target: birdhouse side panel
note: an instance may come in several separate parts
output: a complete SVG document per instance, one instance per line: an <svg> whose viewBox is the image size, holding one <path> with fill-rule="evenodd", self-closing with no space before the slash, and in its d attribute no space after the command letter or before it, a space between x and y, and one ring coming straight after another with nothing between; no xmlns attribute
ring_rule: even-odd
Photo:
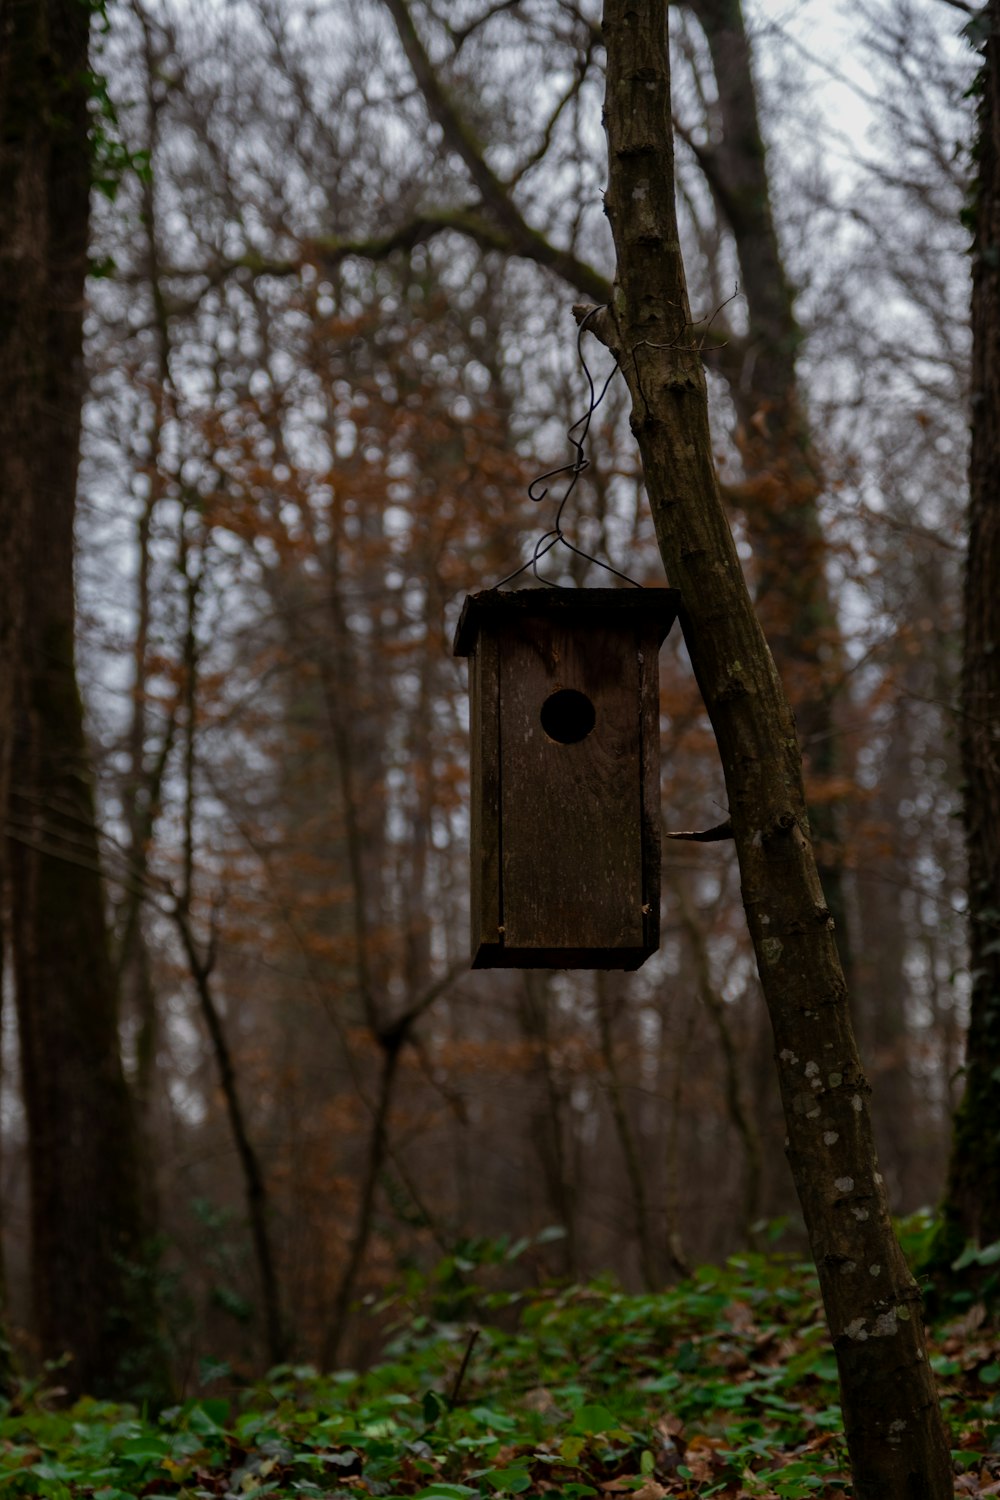
<svg viewBox="0 0 1000 1500"><path fill-rule="evenodd" d="M660 639L658 632L652 630L643 634L639 660L641 713L642 777L641 831L643 854L643 908L645 916L645 945L650 953L658 950L660 938L661 848L661 791L659 661Z"/></svg>
<svg viewBox="0 0 1000 1500"><path fill-rule="evenodd" d="M500 944L502 924L500 878L500 782L499 675L497 642L491 634L483 633L470 662L470 712L471 748L470 781L471 917L471 951L474 959L482 946Z"/></svg>
<svg viewBox="0 0 1000 1500"><path fill-rule="evenodd" d="M501 879L505 946L516 949L581 950L594 952L596 965L602 964L601 951L644 947L640 682L639 654L634 630L592 628L582 631L527 617L503 644L500 660ZM577 705L576 693L593 706L593 728L570 719L565 728L550 719L551 734L543 726L543 710L556 694ZM581 737L567 740L557 736L583 731Z"/></svg>

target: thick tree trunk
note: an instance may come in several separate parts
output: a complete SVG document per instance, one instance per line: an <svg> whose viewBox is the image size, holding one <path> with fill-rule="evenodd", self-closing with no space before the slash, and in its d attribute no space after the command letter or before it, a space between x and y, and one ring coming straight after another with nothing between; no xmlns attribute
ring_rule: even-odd
<svg viewBox="0 0 1000 1500"><path fill-rule="evenodd" d="M22 647L25 595L25 565L31 485L28 457L18 436L29 430L33 413L31 394L37 387L40 373L44 299L44 270L37 249L42 239L45 203L43 172L45 148L42 112L36 107L34 61L38 46L39 20L32 0L11 1L0 15L0 816L6 824L14 732L14 682ZM0 998L6 942L4 928L8 897L5 838L0 837ZM5 1304L0 1314L0 1386L6 1387L11 1373L6 1334Z"/></svg>
<svg viewBox="0 0 1000 1500"><path fill-rule="evenodd" d="M24 615L25 564L31 482L30 459L18 437L28 429L33 415L31 395L40 385L45 277L38 248L43 241L45 214L44 164L46 157L43 118L36 101L35 60L39 45L40 19L32 0L10 1L0 17L0 378L3 382L0 410L0 578L0 810L7 807L13 739L15 666L19 658ZM3 850L0 846L0 873L3 867Z"/></svg>
<svg viewBox="0 0 1000 1500"><path fill-rule="evenodd" d="M162 1369L151 1336L150 1285L142 1274L144 1240L137 1139L119 1057L116 1006L95 824L94 800L74 664L73 536L82 390L82 322L89 214L88 50L91 7L77 0L32 0L5 5L3 13L5 164L18 179L21 237L3 249L15 275L3 278L3 336L22 356L0 368L0 409L8 420L0 454L0 496L22 534L23 587L8 814L12 941L30 1170L34 1302L41 1347L47 1357L73 1353L64 1381L75 1391L152 1392Z"/></svg>
<svg viewBox="0 0 1000 1500"><path fill-rule="evenodd" d="M1000 530L1000 2L990 0L983 13L988 28L982 82L972 293L973 351L969 531L965 584L965 624L961 694L961 749L964 778L964 819L969 872L969 941L972 990L963 1100L957 1112L940 1250L947 1264L969 1240L981 1246L1000 1240L1000 910Z"/></svg>
<svg viewBox="0 0 1000 1500"><path fill-rule="evenodd" d="M804 803L800 753L789 709L746 587L714 473L703 370L688 307L675 218L668 54L663 0L606 0L603 19L608 61L605 122L610 149L607 206L619 261L612 305L591 322L616 355L632 396L632 425L642 454L646 483L668 579L683 595L689 651L721 751L747 916L774 1034L791 1165L819 1274L841 1378L842 1402L858 1500L941 1500L954 1492L948 1446L924 1349L919 1293L895 1239L875 1158L866 1082L860 1068L831 918L818 878Z"/></svg>

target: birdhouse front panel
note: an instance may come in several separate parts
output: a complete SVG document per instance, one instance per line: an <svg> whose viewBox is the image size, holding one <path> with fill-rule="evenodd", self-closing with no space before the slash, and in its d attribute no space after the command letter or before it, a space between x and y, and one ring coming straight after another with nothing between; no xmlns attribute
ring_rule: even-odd
<svg viewBox="0 0 1000 1500"><path fill-rule="evenodd" d="M677 611L677 592L670 590L528 590L514 592L488 591L466 600L454 650L470 658L471 748L472 942L474 967L636 968L659 946L659 742L658 651Z"/></svg>
<svg viewBox="0 0 1000 1500"><path fill-rule="evenodd" d="M615 628L574 631L572 625L529 616L515 622L499 663L501 800L500 809L504 943L511 948L572 949L582 945L602 949L641 947L644 942L641 768L638 654Z"/></svg>

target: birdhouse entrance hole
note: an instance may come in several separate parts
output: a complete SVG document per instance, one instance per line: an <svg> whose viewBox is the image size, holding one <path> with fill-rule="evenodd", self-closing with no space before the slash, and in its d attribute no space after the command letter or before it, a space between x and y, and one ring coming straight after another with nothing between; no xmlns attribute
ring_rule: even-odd
<svg viewBox="0 0 1000 1500"><path fill-rule="evenodd" d="M455 652L470 661L472 923L473 967L635 969L658 947L660 870L659 649L677 614L678 594L670 589L493 589L467 598L456 636Z"/></svg>
<svg viewBox="0 0 1000 1500"><path fill-rule="evenodd" d="M596 713L593 703L585 694L574 689L559 689L544 700L541 710L540 718L543 729L550 739L562 744L573 744L584 740L593 730L596 723Z"/></svg>

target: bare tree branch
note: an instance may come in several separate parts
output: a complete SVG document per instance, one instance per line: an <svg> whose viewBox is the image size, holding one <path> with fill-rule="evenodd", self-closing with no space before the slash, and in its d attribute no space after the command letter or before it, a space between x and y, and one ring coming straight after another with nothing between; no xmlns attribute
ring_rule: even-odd
<svg viewBox="0 0 1000 1500"><path fill-rule="evenodd" d="M610 299L610 282L599 272L579 259L570 251L557 248L540 232L527 223L505 184L488 165L482 147L446 92L413 23L406 0L382 0L395 24L400 41L431 118L441 127L446 144L463 162L482 200L484 210L493 216L507 238L509 249L552 270L583 293L602 303Z"/></svg>
<svg viewBox="0 0 1000 1500"><path fill-rule="evenodd" d="M666 832L663 836L669 839L700 842L704 843L728 840L734 837L731 821L727 819L724 823L702 831L684 831Z"/></svg>

